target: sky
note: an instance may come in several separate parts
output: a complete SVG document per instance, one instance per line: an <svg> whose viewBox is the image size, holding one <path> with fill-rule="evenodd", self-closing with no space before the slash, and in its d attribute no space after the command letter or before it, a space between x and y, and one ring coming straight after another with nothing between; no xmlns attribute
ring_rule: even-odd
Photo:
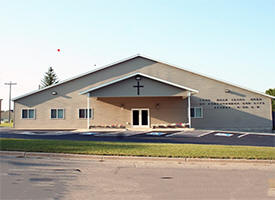
<svg viewBox="0 0 275 200"><path fill-rule="evenodd" d="M96 1L88 0L46 0L0 0L0 97L3 101L2 110L8 110L9 87L3 84L10 81L18 83L12 89L12 98L37 89L40 82L48 68L52 66L60 80L66 79L139 53L197 72L262 92L270 88L275 88L275 0L144 0L100 0Z"/></svg>

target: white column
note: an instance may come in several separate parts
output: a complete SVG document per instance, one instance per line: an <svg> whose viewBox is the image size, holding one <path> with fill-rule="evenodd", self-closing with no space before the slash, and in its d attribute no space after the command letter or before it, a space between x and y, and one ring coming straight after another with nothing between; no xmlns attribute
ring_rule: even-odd
<svg viewBox="0 0 275 200"><path fill-rule="evenodd" d="M87 96L87 129L89 129L90 125L90 110L89 112L90 108L90 93L88 93Z"/></svg>
<svg viewBox="0 0 275 200"><path fill-rule="evenodd" d="M188 92L188 118L189 128L191 128L191 100L190 102L191 96L191 92Z"/></svg>

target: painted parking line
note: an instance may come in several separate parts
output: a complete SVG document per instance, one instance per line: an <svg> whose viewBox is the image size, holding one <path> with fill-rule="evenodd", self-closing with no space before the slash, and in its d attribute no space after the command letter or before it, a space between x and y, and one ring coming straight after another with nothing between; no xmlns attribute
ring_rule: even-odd
<svg viewBox="0 0 275 200"><path fill-rule="evenodd" d="M275 134L273 133L254 133L250 132L252 133L241 133L243 134L237 137L240 138L250 135L261 136L271 136L275 137Z"/></svg>
<svg viewBox="0 0 275 200"><path fill-rule="evenodd" d="M246 134L239 135L238 138L241 138L245 136L250 135L250 133L244 133Z"/></svg>
<svg viewBox="0 0 275 200"><path fill-rule="evenodd" d="M185 131L179 131L181 132L177 132L165 135L165 137L171 137L180 135Z"/></svg>
<svg viewBox="0 0 275 200"><path fill-rule="evenodd" d="M171 133L167 135L164 136L167 137L192 137L190 138L197 137L203 137L201 136L207 135L214 132L214 131L207 132L203 131L179 131L181 132L177 132Z"/></svg>
<svg viewBox="0 0 275 200"><path fill-rule="evenodd" d="M199 135L198 136L198 137L202 137L210 134L216 132L214 131L209 131L211 132L206 132Z"/></svg>

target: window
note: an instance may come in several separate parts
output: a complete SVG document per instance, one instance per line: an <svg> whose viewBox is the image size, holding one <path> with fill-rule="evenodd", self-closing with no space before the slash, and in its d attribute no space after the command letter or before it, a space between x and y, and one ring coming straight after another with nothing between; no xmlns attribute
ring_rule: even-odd
<svg viewBox="0 0 275 200"><path fill-rule="evenodd" d="M22 109L22 113L21 117L22 115L22 119L34 119L35 117L35 109Z"/></svg>
<svg viewBox="0 0 275 200"><path fill-rule="evenodd" d="M87 118L88 114L87 110L88 111L87 109L79 109L79 118ZM89 109L89 114L89 118L92 118L92 109Z"/></svg>
<svg viewBox="0 0 275 200"><path fill-rule="evenodd" d="M193 107L195 108L191 108L191 117L194 118L202 118L203 116L203 112L202 107Z"/></svg>
<svg viewBox="0 0 275 200"><path fill-rule="evenodd" d="M51 109L51 119L64 119L64 109Z"/></svg>

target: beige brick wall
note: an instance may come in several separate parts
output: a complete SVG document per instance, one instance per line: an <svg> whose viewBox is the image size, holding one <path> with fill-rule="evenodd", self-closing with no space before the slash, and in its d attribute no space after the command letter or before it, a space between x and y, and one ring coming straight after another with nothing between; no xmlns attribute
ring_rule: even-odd
<svg viewBox="0 0 275 200"><path fill-rule="evenodd" d="M92 106L94 109L94 119L91 120L91 124L96 125L105 125L120 124L125 125L130 128L132 126L126 124L131 124L131 109L136 108L148 108L149 110L151 121L150 119L150 124L163 124L180 123L187 122L187 100L180 97L140 97L134 98L128 97L130 98L98 98L96 101L93 97ZM155 105L159 103L159 107Z"/></svg>
<svg viewBox="0 0 275 200"><path fill-rule="evenodd" d="M94 115L90 121L90 125L116 125L120 124L131 128L131 109L136 108L148 108L150 115L150 124L166 124L187 122L187 100L180 97L145 97L141 98L137 97L127 97L123 98L91 98L90 104ZM52 102L52 104L43 104L33 107L36 111L36 115L35 119L16 119L16 127L25 128L52 128L50 129L59 128L87 128L87 119L78 119L78 108L86 108L86 96L85 99L82 103L74 104L71 106L65 106L56 102ZM50 108L65 108L65 119L50 119ZM17 104L16 108L18 111L26 107ZM159 107L155 106L159 103Z"/></svg>

